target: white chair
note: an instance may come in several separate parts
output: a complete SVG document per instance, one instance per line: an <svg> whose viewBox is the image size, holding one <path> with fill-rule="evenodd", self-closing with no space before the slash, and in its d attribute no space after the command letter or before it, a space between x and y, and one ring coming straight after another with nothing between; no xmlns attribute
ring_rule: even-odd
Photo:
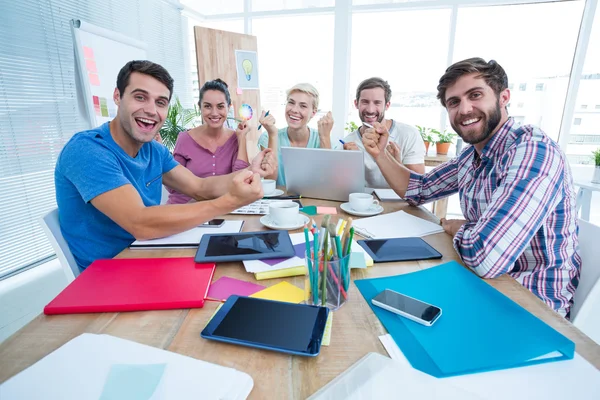
<svg viewBox="0 0 600 400"><path fill-rule="evenodd" d="M600 237L600 227L579 219L579 247L582 260L582 265L579 285L574 296L574 304L571 310L571 317L573 324L577 327L595 342L600 344L600 246L598 240Z"/></svg>
<svg viewBox="0 0 600 400"><path fill-rule="evenodd" d="M57 208L40 218L40 223L54 250L60 262L69 283L75 279L80 273L79 268L61 232L59 221L59 212Z"/></svg>

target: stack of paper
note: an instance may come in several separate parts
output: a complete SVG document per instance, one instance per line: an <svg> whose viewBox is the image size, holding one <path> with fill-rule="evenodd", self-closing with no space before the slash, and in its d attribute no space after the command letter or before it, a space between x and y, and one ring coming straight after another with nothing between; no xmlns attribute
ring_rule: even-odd
<svg viewBox="0 0 600 400"><path fill-rule="evenodd" d="M373 191L376 195L381 201L395 201L404 200L392 189L374 189Z"/></svg>
<svg viewBox="0 0 600 400"><path fill-rule="evenodd" d="M355 232L368 239L396 238L415 237L420 237L437 233L444 232L443 228L439 225L411 215L403 211L396 211L398 212L389 213L367 218L358 219L353 222Z"/></svg>
<svg viewBox="0 0 600 400"><path fill-rule="evenodd" d="M209 399L246 399L253 387L253 379L246 373L141 344L107 335L100 335L85 333L75 338L33 365L2 384L0 388L0 399L6 400L15 399L75 400L98 399Z"/></svg>
<svg viewBox="0 0 600 400"><path fill-rule="evenodd" d="M221 227L196 227L184 232L162 238L147 240L137 240L130 245L130 249L143 249L166 248L197 248L203 235L205 234L218 233L237 233L241 231L244 223L244 220L226 220Z"/></svg>
<svg viewBox="0 0 600 400"><path fill-rule="evenodd" d="M293 200L269 199L260 199L248 205L242 207L231 212L230 214L236 214L259 215L265 215L269 214L269 209L270 203L275 202L287 201L291 202Z"/></svg>
<svg viewBox="0 0 600 400"><path fill-rule="evenodd" d="M284 277L306 275L305 260L305 254L306 250L304 233L289 234L296 253L294 257L286 259L250 260L242 261L247 272L254 273L257 280L270 279ZM350 259L350 268L365 268L373 265L373 259L353 239L351 248L352 252ZM312 234L309 232L309 240L312 240Z"/></svg>

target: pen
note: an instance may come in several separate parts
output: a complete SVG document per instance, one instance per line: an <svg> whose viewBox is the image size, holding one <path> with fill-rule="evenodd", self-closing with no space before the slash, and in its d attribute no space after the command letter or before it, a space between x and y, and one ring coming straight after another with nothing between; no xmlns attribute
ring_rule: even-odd
<svg viewBox="0 0 600 400"><path fill-rule="evenodd" d="M300 195L286 195L284 196L280 196L268 197L271 199L283 200L294 199L300 199L303 197Z"/></svg>
<svg viewBox="0 0 600 400"><path fill-rule="evenodd" d="M262 127L262 124L259 124L257 131L258 130L259 132ZM269 110L265 113L265 117L269 115L270 110Z"/></svg>
<svg viewBox="0 0 600 400"><path fill-rule="evenodd" d="M371 124L364 122L363 121L363 125L367 126L369 128L374 128Z"/></svg>
<svg viewBox="0 0 600 400"><path fill-rule="evenodd" d="M339 142L343 145L345 145L345 142L341 139L339 139Z"/></svg>

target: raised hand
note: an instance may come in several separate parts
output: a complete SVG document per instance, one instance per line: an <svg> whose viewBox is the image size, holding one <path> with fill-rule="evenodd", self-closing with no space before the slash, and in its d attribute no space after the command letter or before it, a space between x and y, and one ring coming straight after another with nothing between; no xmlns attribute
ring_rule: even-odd
<svg viewBox="0 0 600 400"><path fill-rule="evenodd" d="M320 137L329 138L333 127L334 122L333 117L331 112L329 112L321 118L318 122L317 124L318 128L318 132Z"/></svg>
<svg viewBox="0 0 600 400"><path fill-rule="evenodd" d="M231 199L233 207L238 208L247 205L263 197L263 193L260 175L247 170L245 170L234 176L234 177L230 185L228 193L226 195Z"/></svg>
<svg viewBox="0 0 600 400"><path fill-rule="evenodd" d="M263 150L255 156L250 165L250 171L259 174L260 177L265 177L270 175L274 173L277 169L277 161L272 150L268 148Z"/></svg>
<svg viewBox="0 0 600 400"><path fill-rule="evenodd" d="M259 123L263 126L269 135L275 135L277 134L276 121L272 114L265 116L265 111L263 111L259 119Z"/></svg>
<svg viewBox="0 0 600 400"><path fill-rule="evenodd" d="M245 140L246 135L247 135L251 128L249 123L246 121L239 123L236 130L236 133L238 140L244 139Z"/></svg>
<svg viewBox="0 0 600 400"><path fill-rule="evenodd" d="M382 154L383 154L389 138L389 134L388 130L385 125L377 122L373 123L373 128L369 128L364 131L362 138L365 149L372 157L376 159Z"/></svg>

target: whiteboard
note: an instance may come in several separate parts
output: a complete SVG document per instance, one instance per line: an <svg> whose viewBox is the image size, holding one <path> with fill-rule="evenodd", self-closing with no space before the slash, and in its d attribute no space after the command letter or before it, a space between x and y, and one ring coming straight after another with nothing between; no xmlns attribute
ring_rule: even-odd
<svg viewBox="0 0 600 400"><path fill-rule="evenodd" d="M132 39L120 34L79 20L71 20L75 52L75 60L78 68L82 89L79 94L83 99L87 113L90 128L96 127L113 119L116 115L117 107L113 99L113 95L116 84L117 76L121 68L128 62L132 60L147 60L146 44L140 41Z"/></svg>

